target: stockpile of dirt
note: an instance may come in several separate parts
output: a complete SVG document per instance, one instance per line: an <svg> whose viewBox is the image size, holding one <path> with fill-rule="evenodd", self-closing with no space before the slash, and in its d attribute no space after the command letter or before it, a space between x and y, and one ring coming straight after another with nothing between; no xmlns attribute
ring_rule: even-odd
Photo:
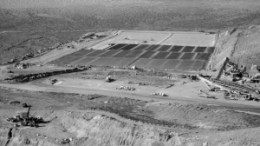
<svg viewBox="0 0 260 146"><path fill-rule="evenodd" d="M240 129L251 127L256 127L260 126L260 116L257 116L238 112L228 109L221 107L203 105L193 104L181 103L175 102L177 103L150 103L146 105L146 108L153 112L154 114L154 118L178 123L186 124L205 129L227 130L236 129Z"/></svg>
<svg viewBox="0 0 260 146"><path fill-rule="evenodd" d="M76 68L78 67L71 69L59 70L48 72L36 73L34 74L20 75L5 79L6 80L11 80L17 82L27 82L38 79L45 78L56 75L69 73L80 72L88 69L88 67L80 68Z"/></svg>

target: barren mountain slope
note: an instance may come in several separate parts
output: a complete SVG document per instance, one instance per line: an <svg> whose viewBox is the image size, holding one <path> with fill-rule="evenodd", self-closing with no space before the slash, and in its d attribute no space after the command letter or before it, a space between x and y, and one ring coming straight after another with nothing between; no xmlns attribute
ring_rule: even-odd
<svg viewBox="0 0 260 146"><path fill-rule="evenodd" d="M246 65L249 70L252 65L259 65L260 63L260 44L259 40L260 36L260 27L258 26L251 26L250 28L240 33L240 35L236 44L235 49L233 56L233 60L241 64L242 65Z"/></svg>
<svg viewBox="0 0 260 146"><path fill-rule="evenodd" d="M50 47L57 43L65 42L73 39L77 39L80 34L92 31L101 31L113 29L131 29L154 30L220 30L232 27L238 27L249 26L253 24L259 24L260 2L256 0L250 0L246 1L240 0L162 0L158 1L152 0L136 0L132 1L122 0L108 0L104 2L103 0L44 0L0 0L0 49L2 53L0 60L2 64L13 58L19 58L24 54L36 52L42 49Z"/></svg>

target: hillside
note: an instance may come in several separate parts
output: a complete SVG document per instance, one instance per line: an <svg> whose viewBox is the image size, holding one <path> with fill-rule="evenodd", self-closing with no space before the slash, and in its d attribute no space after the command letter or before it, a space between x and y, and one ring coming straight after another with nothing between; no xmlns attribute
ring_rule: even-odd
<svg viewBox="0 0 260 146"><path fill-rule="evenodd" d="M80 0L76 0L72 1L68 0L61 1L37 1L23 0L19 1L11 0L3 0L1 6L3 10L0 13L1 22L6 22L1 24L0 28L11 29L19 28L36 27L36 29L45 30L53 29L57 30L67 29L71 30L88 29L149 29L158 30L181 29L219 29L229 27L235 27L259 23L259 10L260 2L255 0L245 1L226 1L221 0L217 1L195 0L176 0L172 1L164 0L159 1L147 0L137 0L129 2L125 0L114 0L103 2L104 1Z"/></svg>
<svg viewBox="0 0 260 146"><path fill-rule="evenodd" d="M121 29L156 30L178 30L217 31L229 28L237 27L244 28L253 25L260 24L259 13L260 2L256 0L247 0L249 1L238 0L163 0L158 1L152 0L135 0L130 2L126 0L108 0L104 2L101 0L62 0L47 0L43 1L39 0L1 0L0 5L0 50L2 50L0 61L2 64L14 58L20 59L24 55L28 53L33 53L50 47L58 43L64 43L68 41L75 40L82 34L93 31L101 31Z"/></svg>

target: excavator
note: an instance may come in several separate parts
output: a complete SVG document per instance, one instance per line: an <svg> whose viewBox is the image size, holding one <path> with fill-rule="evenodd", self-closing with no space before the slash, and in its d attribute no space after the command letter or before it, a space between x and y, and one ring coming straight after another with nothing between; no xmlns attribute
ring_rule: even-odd
<svg viewBox="0 0 260 146"><path fill-rule="evenodd" d="M37 127L39 127L39 124L44 123L46 123L43 119L42 117L38 117L30 116L30 111L32 106L31 105L27 105L25 102L23 105L24 108L27 108L27 112L23 112L19 114L14 117L9 118L6 120L14 123L16 123L16 125L21 126Z"/></svg>

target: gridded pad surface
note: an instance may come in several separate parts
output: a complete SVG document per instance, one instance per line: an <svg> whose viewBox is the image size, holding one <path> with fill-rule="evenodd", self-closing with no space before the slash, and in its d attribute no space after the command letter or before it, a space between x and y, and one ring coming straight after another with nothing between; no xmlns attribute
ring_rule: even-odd
<svg viewBox="0 0 260 146"><path fill-rule="evenodd" d="M118 66L120 67L125 66L135 65L138 67L149 69L162 69L184 71L198 71L205 68L207 63L215 49L215 47L195 46L164 45L154 44L114 44L106 49L102 50L90 50L82 49L76 52L63 57L56 60L51 63L61 65L65 65L69 64L74 65L86 65L109 66Z"/></svg>

